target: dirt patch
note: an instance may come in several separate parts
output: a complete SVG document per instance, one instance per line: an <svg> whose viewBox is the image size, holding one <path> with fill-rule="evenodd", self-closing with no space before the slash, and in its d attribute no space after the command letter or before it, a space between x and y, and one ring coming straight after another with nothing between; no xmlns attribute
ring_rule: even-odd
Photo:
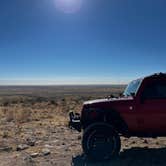
<svg viewBox="0 0 166 166"><path fill-rule="evenodd" d="M118 86L109 87L105 86L89 87L78 87L72 86L74 87L0 87L0 166L57 166L111 166L155 166L165 166L166 164L165 158L166 158L166 138L149 139L133 138L127 139L123 137L121 138L122 142L122 148L119 157L106 162L93 162L88 160L86 156L82 153L81 142L82 134L71 130L67 127L68 115L69 110L80 111L82 106L82 102L91 99L102 98L105 96L109 95L113 92L117 94L122 91L124 87Z"/></svg>
<svg viewBox="0 0 166 166"><path fill-rule="evenodd" d="M20 133L14 137L10 136L6 138L2 138L0 144L1 149L0 154L0 158L1 162L0 165L5 166L11 166L15 165L20 166L56 166L86 166L84 165L93 166L111 166L109 165L118 166L124 165L131 166L149 166L153 165L160 166L165 165L166 149L166 139L162 138L152 139L147 139L133 138L127 139L123 137L121 138L122 142L122 149L119 157L110 161L104 162L93 162L88 160L86 156L82 153L81 144L81 133L76 132L71 130L66 126L60 125L56 125L52 122L45 120L41 122L26 123L22 124ZM28 145L28 148L17 151L17 145L24 144ZM28 144L27 140L28 141L32 141L32 139L34 144ZM7 151L2 147L12 147L12 149L8 148ZM17 126L10 124L15 130ZM49 153L44 154L43 151L44 150ZM7 129L9 124L6 124Z"/></svg>

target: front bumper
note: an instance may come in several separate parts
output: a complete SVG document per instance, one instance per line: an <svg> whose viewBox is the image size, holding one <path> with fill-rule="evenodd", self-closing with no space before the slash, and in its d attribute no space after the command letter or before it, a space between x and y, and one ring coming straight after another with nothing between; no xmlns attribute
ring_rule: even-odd
<svg viewBox="0 0 166 166"><path fill-rule="evenodd" d="M74 128L75 129L80 132L81 132L81 119L80 121L81 117L80 119L80 114L71 112L69 114L69 126L72 130Z"/></svg>

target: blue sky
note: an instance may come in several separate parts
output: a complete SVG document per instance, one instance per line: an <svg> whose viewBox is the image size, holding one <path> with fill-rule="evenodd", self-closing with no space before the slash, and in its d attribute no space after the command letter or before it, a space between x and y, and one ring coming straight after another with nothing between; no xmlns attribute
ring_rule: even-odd
<svg viewBox="0 0 166 166"><path fill-rule="evenodd" d="M156 72L166 72L166 0L86 0L82 0L81 6L74 4L74 0L70 0L75 11L70 13L57 6L57 1L65 1L63 0L0 0L0 84L93 84L126 83L132 79Z"/></svg>

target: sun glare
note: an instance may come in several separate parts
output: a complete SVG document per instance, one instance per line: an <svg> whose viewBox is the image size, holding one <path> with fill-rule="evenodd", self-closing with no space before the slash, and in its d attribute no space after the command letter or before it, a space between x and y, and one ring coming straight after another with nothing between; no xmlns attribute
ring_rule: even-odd
<svg viewBox="0 0 166 166"><path fill-rule="evenodd" d="M65 13L74 13L80 10L82 2L82 0L55 0L55 4L57 9Z"/></svg>

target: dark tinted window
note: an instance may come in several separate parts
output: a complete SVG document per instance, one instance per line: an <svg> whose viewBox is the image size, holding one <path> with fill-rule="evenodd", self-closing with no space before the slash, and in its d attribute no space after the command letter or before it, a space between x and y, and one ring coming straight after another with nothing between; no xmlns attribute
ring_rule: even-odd
<svg viewBox="0 0 166 166"><path fill-rule="evenodd" d="M166 99L166 81L156 81L148 85L145 89L143 93L143 98L146 99Z"/></svg>

